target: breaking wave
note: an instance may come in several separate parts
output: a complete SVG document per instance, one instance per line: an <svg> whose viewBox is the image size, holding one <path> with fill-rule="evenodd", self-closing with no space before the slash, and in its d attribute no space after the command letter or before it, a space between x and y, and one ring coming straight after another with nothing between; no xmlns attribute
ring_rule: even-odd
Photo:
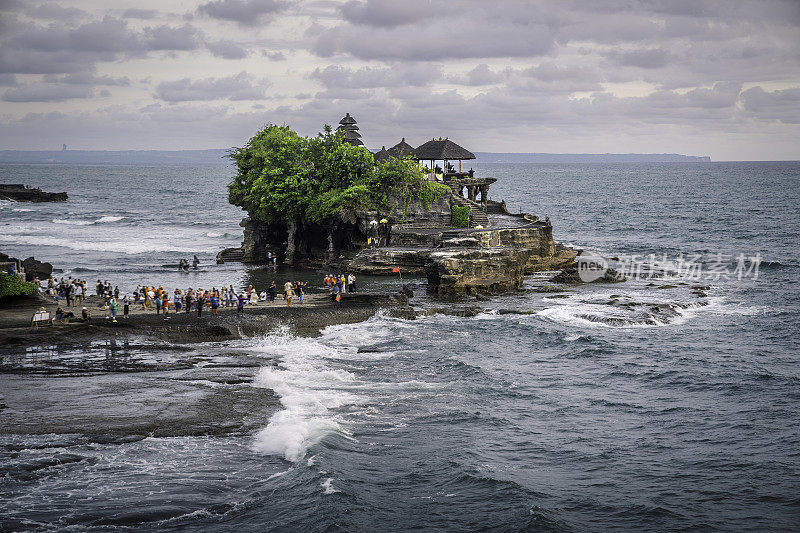
<svg viewBox="0 0 800 533"><path fill-rule="evenodd" d="M107 242L87 239L85 240L35 235L15 235L5 234L0 236L0 241L10 244L18 244L61 247L81 251L90 251L113 252L129 255L157 252L177 252L192 253L197 251L197 247L175 246L161 239L152 238L145 241L141 240L123 239L117 241Z"/></svg>
<svg viewBox="0 0 800 533"><path fill-rule="evenodd" d="M292 462L299 462L311 447L332 432L347 435L335 413L337 408L361 403L362 398L343 389L354 383L355 377L349 372L331 368L324 358L337 350L312 339L296 337L283 328L258 340L256 344L247 349L260 355L271 355L277 358L277 366L262 367L254 380L254 386L272 389L280 398L283 409L272 416L266 427L256 434L252 449L260 453L281 456Z"/></svg>
<svg viewBox="0 0 800 533"><path fill-rule="evenodd" d="M58 224L82 226L116 222L124 219L124 216L104 216L93 220L88 220L66 219L57 218L52 220L53 223Z"/></svg>

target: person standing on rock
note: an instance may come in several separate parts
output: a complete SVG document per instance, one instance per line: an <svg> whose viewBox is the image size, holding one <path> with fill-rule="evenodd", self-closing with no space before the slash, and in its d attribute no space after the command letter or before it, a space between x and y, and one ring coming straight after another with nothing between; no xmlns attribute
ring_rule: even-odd
<svg viewBox="0 0 800 533"><path fill-rule="evenodd" d="M347 280L348 290L350 292L356 292L356 277L351 272L348 276Z"/></svg>
<svg viewBox="0 0 800 533"><path fill-rule="evenodd" d="M287 282L288 288L286 288L285 297L287 303L287 307L290 307L294 296L294 291L293 287L291 283Z"/></svg>
<svg viewBox="0 0 800 533"><path fill-rule="evenodd" d="M194 270L198 270L198 269L200 262L197 256L195 255L194 254L192 265L193 263L193 268Z"/></svg>
<svg viewBox="0 0 800 533"><path fill-rule="evenodd" d="M123 299L123 316L124 320L129 318L130 304L130 299L128 295L126 294Z"/></svg>
<svg viewBox="0 0 800 533"><path fill-rule="evenodd" d="M286 299L287 298L289 293L292 289L292 283L291 281L287 281L284 285L284 299Z"/></svg>
<svg viewBox="0 0 800 533"><path fill-rule="evenodd" d="M72 307L73 297L73 288L71 283L66 286L64 291L66 302L66 306L68 307Z"/></svg>
<svg viewBox="0 0 800 533"><path fill-rule="evenodd" d="M211 314L214 315L218 315L219 299L217 292L215 290L213 293L212 291L210 298L210 302Z"/></svg>
<svg viewBox="0 0 800 533"><path fill-rule="evenodd" d="M159 295L157 295L153 292L154 298L154 302L157 316L161 314L162 301Z"/></svg>
<svg viewBox="0 0 800 533"><path fill-rule="evenodd" d="M180 290L176 288L174 292L174 296L173 297L175 312L178 313L181 311L182 307L182 297L181 292Z"/></svg>
<svg viewBox="0 0 800 533"><path fill-rule="evenodd" d="M245 297L243 293L237 296L237 315L244 312L243 311L245 303Z"/></svg>
<svg viewBox="0 0 800 533"><path fill-rule="evenodd" d="M117 314L117 299L112 296L110 299L109 304L112 322L117 322L116 318Z"/></svg>

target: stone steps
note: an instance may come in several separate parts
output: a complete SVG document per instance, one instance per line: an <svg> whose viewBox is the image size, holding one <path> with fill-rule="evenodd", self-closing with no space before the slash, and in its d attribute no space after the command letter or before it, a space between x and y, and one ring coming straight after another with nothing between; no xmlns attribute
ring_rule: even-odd
<svg viewBox="0 0 800 533"><path fill-rule="evenodd" d="M475 202L458 195L453 195L454 202L458 205L468 207L470 210L470 224L473 228L478 225L485 227L489 227L489 220L483 205L478 202Z"/></svg>

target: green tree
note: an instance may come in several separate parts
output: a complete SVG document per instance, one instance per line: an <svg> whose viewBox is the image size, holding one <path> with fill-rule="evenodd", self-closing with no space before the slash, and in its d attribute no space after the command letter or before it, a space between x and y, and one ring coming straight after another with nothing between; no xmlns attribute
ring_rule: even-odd
<svg viewBox="0 0 800 533"><path fill-rule="evenodd" d="M405 202L419 191L424 181L423 174L414 160L397 161L393 159L376 166L372 155L366 148L354 146L344 142L342 133L326 125L321 133L311 139L302 137L288 127L269 124L248 141L244 147L233 149L228 156L235 162L237 174L229 185L229 202L246 209L251 217L266 222L280 222L285 224L288 231L287 262L291 263L294 255L295 233L305 225L316 224L334 226L330 223L341 211L367 209L385 211L395 207L387 205L391 193L400 193Z"/></svg>

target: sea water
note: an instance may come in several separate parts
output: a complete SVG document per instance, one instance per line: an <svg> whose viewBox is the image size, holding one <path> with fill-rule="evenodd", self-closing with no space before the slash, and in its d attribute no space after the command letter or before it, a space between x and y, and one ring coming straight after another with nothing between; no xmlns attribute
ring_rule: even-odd
<svg viewBox="0 0 800 533"><path fill-rule="evenodd" d="M800 520L800 380L797 283L800 277L800 163L734 163L563 165L475 164L477 174L497 177L490 197L506 200L509 209L551 218L556 240L617 259L620 269L662 258L675 264L680 257L701 267L660 278L582 286L560 293L542 292L547 276L530 276L523 291L482 301L444 302L424 296L424 279L411 279L415 304L427 315L410 322L380 314L363 323L324 327L318 336L299 336L285 326L247 340L173 347L145 339L0 352L0 529L150 530L154 529L351 531L412 529L546 531L795 530ZM59 275L108 280L125 291L140 283L184 286L258 283L299 273L212 264L217 250L241 242L240 210L226 203L225 187L232 171L225 167L40 166L0 166L0 181L28 183L71 195L67 204L0 204L0 249L9 255L51 261ZM168 266L197 254L203 271L181 275ZM395 290L399 279L367 280L365 290ZM745 257L749 270L736 272L737 257Z"/></svg>

